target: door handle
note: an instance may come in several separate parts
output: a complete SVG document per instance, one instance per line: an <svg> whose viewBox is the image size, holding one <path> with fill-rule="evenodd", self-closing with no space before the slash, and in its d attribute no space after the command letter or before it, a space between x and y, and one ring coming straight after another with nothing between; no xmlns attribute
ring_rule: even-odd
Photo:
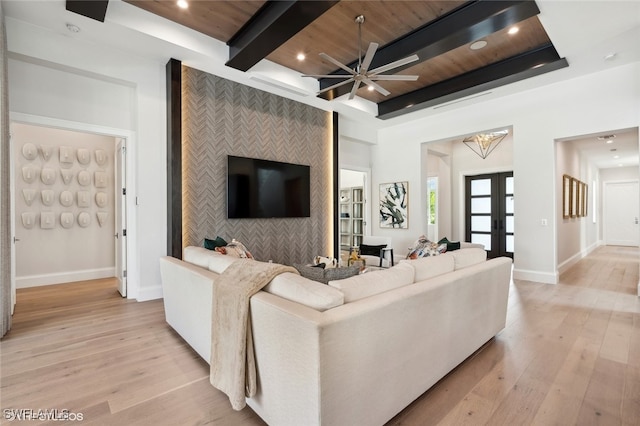
<svg viewBox="0 0 640 426"><path fill-rule="evenodd" d="M499 221L495 220L493 222L493 229L496 230L498 229L498 222Z"/></svg>
<svg viewBox="0 0 640 426"><path fill-rule="evenodd" d="M117 233L114 235L117 240L119 237L119 233Z"/></svg>
<svg viewBox="0 0 640 426"><path fill-rule="evenodd" d="M17 239L14 235L13 240L14 244L17 242L21 241L20 240L18 237Z"/></svg>
<svg viewBox="0 0 640 426"><path fill-rule="evenodd" d="M635 217L635 224L638 224L639 222L639 221L638 217Z"/></svg>

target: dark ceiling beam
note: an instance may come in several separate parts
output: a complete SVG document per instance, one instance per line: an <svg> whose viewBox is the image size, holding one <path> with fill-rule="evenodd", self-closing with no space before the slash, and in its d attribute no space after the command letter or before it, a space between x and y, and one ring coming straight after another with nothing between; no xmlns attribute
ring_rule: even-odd
<svg viewBox="0 0 640 426"><path fill-rule="evenodd" d="M279 47L297 33L311 23L325 12L339 2L335 1L269 1L228 41L229 51L229 59L225 65L242 71L246 71Z"/></svg>
<svg viewBox="0 0 640 426"><path fill-rule="evenodd" d="M425 61L472 42L541 13L534 1L527 0L513 1L490 1L478 0L468 2L453 11L386 45L378 50L370 67L372 69L406 57L415 53L419 56L419 62ZM345 85L318 95L325 99L331 100L350 91L351 85ZM336 79L320 79L320 90L336 83ZM415 61L405 66L394 69L394 73L415 65ZM342 70L336 70L330 74L347 74ZM352 70L357 64L357 60L348 65Z"/></svg>
<svg viewBox="0 0 640 426"><path fill-rule="evenodd" d="M108 0L66 0L66 10L73 12L98 21L104 22L108 5Z"/></svg>
<svg viewBox="0 0 640 426"><path fill-rule="evenodd" d="M552 71L569 66L566 58L560 58L552 43L543 46L507 59L409 93L378 103L378 118L387 119L422 109L449 102Z"/></svg>

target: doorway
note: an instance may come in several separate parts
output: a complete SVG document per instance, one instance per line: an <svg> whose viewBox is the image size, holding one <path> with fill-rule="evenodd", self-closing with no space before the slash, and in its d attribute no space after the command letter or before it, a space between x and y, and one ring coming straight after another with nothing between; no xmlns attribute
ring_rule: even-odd
<svg viewBox="0 0 640 426"><path fill-rule="evenodd" d="M640 203L638 199L639 187L638 181L628 181L624 182L605 182L604 189L604 236L606 245L625 246L632 246L637 247L640 243L639 214Z"/></svg>
<svg viewBox="0 0 640 426"><path fill-rule="evenodd" d="M514 187L513 172L504 172L500 173L486 174L465 177L465 217L466 241L483 244L489 258L504 256L513 258L514 254Z"/></svg>
<svg viewBox="0 0 640 426"><path fill-rule="evenodd" d="M124 158L114 155L117 143L126 143L126 137L118 137L91 126L40 117L12 114L12 171L11 175L12 199L12 289L112 277L116 274L114 257L121 259L121 265L126 264L126 240L119 245L114 243L115 228L119 220L126 224L126 205L117 198L116 184L126 182L126 168ZM119 290L126 296L126 280ZM33 179L29 178L29 170L35 174Z"/></svg>

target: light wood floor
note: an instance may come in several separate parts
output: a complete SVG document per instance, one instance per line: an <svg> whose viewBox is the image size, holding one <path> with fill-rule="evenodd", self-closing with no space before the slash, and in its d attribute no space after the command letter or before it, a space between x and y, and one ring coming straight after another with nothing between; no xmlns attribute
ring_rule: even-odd
<svg viewBox="0 0 640 426"><path fill-rule="evenodd" d="M396 425L640 425L640 300L636 295L640 251L633 248L601 247L562 276L558 286L518 281L511 286L507 326L499 335L388 423ZM13 328L0 344L1 378L0 409L64 409L84 415L82 424L107 425L260 425L265 424L248 408L234 413L225 397L208 384L208 365L198 357L164 321L162 301L138 302L121 299L112 280L92 281L19 290Z"/></svg>

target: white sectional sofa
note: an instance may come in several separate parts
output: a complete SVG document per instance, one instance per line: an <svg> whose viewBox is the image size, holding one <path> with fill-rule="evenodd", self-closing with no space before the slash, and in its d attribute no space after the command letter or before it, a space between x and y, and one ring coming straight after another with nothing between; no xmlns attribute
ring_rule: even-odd
<svg viewBox="0 0 640 426"><path fill-rule="evenodd" d="M250 300L250 311L258 376L258 393L246 403L270 425L380 425L389 420L504 328L511 271L511 258L486 259L486 252L478 248L467 248L433 257L401 262L394 267L324 284L290 273L281 274ZM218 276L235 259L196 247L187 247L184 251L184 261L169 257L160 259L167 322L208 362L210 362L212 289Z"/></svg>

